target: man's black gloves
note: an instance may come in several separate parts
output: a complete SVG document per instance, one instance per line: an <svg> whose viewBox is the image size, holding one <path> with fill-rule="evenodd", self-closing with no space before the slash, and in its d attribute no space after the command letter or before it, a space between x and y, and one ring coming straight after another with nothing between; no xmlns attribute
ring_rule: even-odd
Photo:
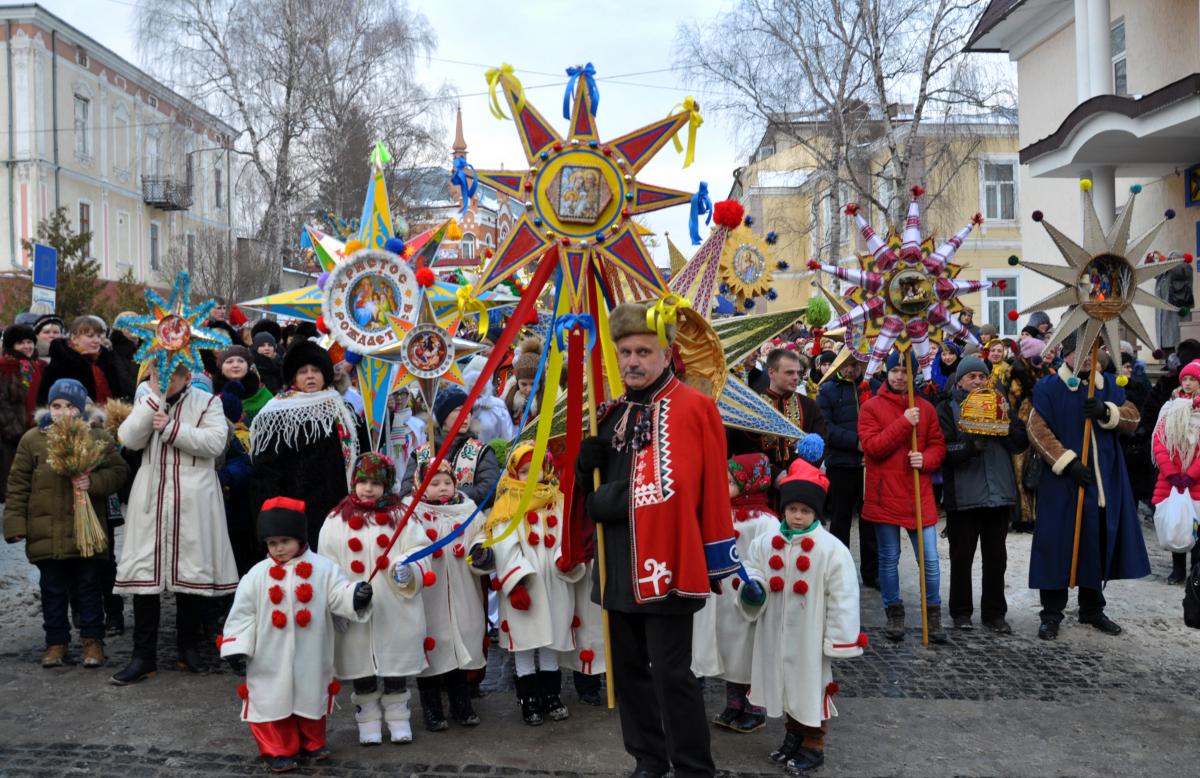
<svg viewBox="0 0 1200 778"><path fill-rule="evenodd" d="M1100 423L1107 423L1109 419L1109 409L1103 400L1093 398L1084 399L1082 409L1086 417L1090 417Z"/></svg>
<svg viewBox="0 0 1200 778"><path fill-rule="evenodd" d="M577 471L581 473L590 473L596 469L600 469L603 474L606 467L609 455L612 450L610 442L600 437L590 437L582 440L577 461Z"/></svg>
<svg viewBox="0 0 1200 778"><path fill-rule="evenodd" d="M1070 462L1065 469L1064 474L1073 479L1079 487L1086 487L1095 484L1095 475L1091 468L1082 464L1078 458Z"/></svg>

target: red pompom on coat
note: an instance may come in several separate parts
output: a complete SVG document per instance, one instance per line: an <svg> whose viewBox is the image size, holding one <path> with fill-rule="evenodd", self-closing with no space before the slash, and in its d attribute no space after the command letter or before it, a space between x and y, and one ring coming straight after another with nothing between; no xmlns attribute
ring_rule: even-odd
<svg viewBox="0 0 1200 778"><path fill-rule="evenodd" d="M802 572L809 570L811 563L810 557L804 555L797 557L796 564L797 568Z"/></svg>
<svg viewBox="0 0 1200 778"><path fill-rule="evenodd" d="M389 565L389 558L385 555L380 555L376 560L376 568L380 570L386 569Z"/></svg>
<svg viewBox="0 0 1200 778"><path fill-rule="evenodd" d="M809 587L807 582L803 580L799 580L794 583L793 587L793 591L797 594L801 595L805 595L808 591Z"/></svg>
<svg viewBox="0 0 1200 778"><path fill-rule="evenodd" d="M355 537L351 537L348 541L348 545L349 549L353 552L360 552L363 548L363 544L359 538Z"/></svg>
<svg viewBox="0 0 1200 778"><path fill-rule="evenodd" d="M272 623L276 628L283 629L287 623L287 617L281 610L274 610L272 613Z"/></svg>
<svg viewBox="0 0 1200 778"><path fill-rule="evenodd" d="M357 574L361 574L365 572L365 566L362 561L358 560L353 560L350 565L351 571Z"/></svg>
<svg viewBox="0 0 1200 778"><path fill-rule="evenodd" d="M436 647L436 641L433 637L427 636L423 642L423 648L425 652L433 651Z"/></svg>
<svg viewBox="0 0 1200 778"><path fill-rule="evenodd" d="M377 536L376 541L377 545L381 548L386 548L389 542L389 537L385 534L381 534Z"/></svg>
<svg viewBox="0 0 1200 778"><path fill-rule="evenodd" d="M268 590L268 595L272 604L278 604L282 602L284 592L281 587L277 585L273 585Z"/></svg>
<svg viewBox="0 0 1200 778"><path fill-rule="evenodd" d="M295 621L298 626L302 628L306 627L311 622L312 614L307 608L305 608L298 611L295 616Z"/></svg>
<svg viewBox="0 0 1200 778"><path fill-rule="evenodd" d="M772 538L771 544L774 549L779 550L783 549L785 547L786 543L785 539L779 535L777 535Z"/></svg>
<svg viewBox="0 0 1200 778"><path fill-rule="evenodd" d="M435 585L437 581L437 574L431 570L424 573L422 579L423 586L427 587L431 587Z"/></svg>
<svg viewBox="0 0 1200 778"><path fill-rule="evenodd" d="M313 588L311 584L307 583L303 583L296 588L296 596L300 603L309 603L313 596Z"/></svg>
<svg viewBox="0 0 1200 778"><path fill-rule="evenodd" d="M804 537L801 541L801 549L806 552L810 551L814 548L815 544L814 540L810 537Z"/></svg>
<svg viewBox="0 0 1200 778"><path fill-rule="evenodd" d="M769 587L772 592L779 592L783 590L784 586L784 581L782 577L778 576L772 576L769 581Z"/></svg>
<svg viewBox="0 0 1200 778"><path fill-rule="evenodd" d="M298 564L295 569L298 576L304 579L310 578L313 568L311 563L305 561Z"/></svg>
<svg viewBox="0 0 1200 778"><path fill-rule="evenodd" d="M243 700L247 700L249 695L248 684L246 683L241 683L237 688L237 696Z"/></svg>
<svg viewBox="0 0 1200 778"><path fill-rule="evenodd" d="M774 570L779 570L783 568L784 564L782 557L778 555L772 555L768 561L769 566Z"/></svg>
<svg viewBox="0 0 1200 778"><path fill-rule="evenodd" d="M276 580L282 580L286 575L286 570L282 566L276 565L269 569L269 575Z"/></svg>
<svg viewBox="0 0 1200 778"><path fill-rule="evenodd" d="M353 516L348 520L348 524L352 530L360 530L364 527L364 522L362 518L358 516Z"/></svg>

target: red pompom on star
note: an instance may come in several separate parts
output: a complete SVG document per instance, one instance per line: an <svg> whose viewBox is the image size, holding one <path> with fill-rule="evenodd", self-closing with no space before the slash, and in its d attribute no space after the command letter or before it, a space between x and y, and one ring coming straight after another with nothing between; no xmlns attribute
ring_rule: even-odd
<svg viewBox="0 0 1200 778"><path fill-rule="evenodd" d="M417 284L422 287L431 287L437 281L434 272L428 267L422 266L417 268L414 274Z"/></svg>
<svg viewBox="0 0 1200 778"><path fill-rule="evenodd" d="M845 206L844 211L844 215L853 217L858 214L860 208L857 203L850 203Z"/></svg>
<svg viewBox="0 0 1200 778"><path fill-rule="evenodd" d="M730 230L734 230L741 225L744 215L744 208L737 200L725 200L716 203L713 208L713 219L717 224Z"/></svg>

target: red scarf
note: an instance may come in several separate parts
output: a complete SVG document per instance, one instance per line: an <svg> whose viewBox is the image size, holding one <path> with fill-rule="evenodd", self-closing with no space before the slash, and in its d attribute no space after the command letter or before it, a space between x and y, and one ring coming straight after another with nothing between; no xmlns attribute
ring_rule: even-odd
<svg viewBox="0 0 1200 778"><path fill-rule="evenodd" d="M393 494L389 493L377 501L369 501L361 500L352 494L344 498L334 510L345 522L356 516L369 522L379 524L376 517L381 514L387 515L386 525L395 528L397 518L396 513L402 507L399 499Z"/></svg>
<svg viewBox="0 0 1200 778"><path fill-rule="evenodd" d="M735 522L744 521L761 513L765 513L777 517L776 513L770 508L769 495L765 492L745 492L731 499L732 516Z"/></svg>

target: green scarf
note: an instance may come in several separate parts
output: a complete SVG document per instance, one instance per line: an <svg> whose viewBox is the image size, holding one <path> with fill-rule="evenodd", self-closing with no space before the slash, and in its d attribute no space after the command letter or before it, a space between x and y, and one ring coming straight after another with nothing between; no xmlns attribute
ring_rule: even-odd
<svg viewBox="0 0 1200 778"><path fill-rule="evenodd" d="M801 535L807 534L815 530L820 524L820 520L814 520L807 528L801 529L793 529L788 526L785 520L781 520L780 532L786 540L790 542L794 538Z"/></svg>

